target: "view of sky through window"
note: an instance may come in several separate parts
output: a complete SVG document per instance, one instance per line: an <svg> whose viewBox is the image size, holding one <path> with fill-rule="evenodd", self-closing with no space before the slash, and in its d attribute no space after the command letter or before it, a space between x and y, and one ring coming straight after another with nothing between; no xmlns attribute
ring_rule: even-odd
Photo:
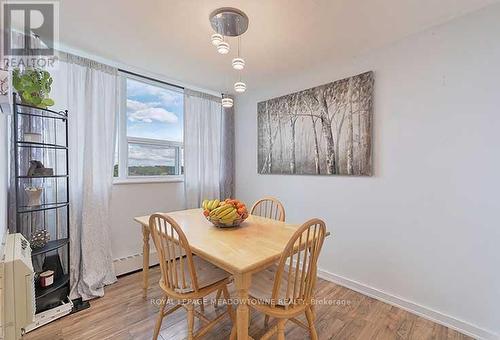
<svg viewBox="0 0 500 340"><path fill-rule="evenodd" d="M183 142L183 94L177 91L171 90L141 82L127 77L127 137L133 137L159 139L178 142Z"/></svg>
<svg viewBox="0 0 500 340"><path fill-rule="evenodd" d="M183 142L183 93L129 78L127 78L127 100L126 104L127 126L127 137L143 138L176 142ZM175 175L176 154L175 149L162 146L129 143L128 154L129 175Z"/></svg>

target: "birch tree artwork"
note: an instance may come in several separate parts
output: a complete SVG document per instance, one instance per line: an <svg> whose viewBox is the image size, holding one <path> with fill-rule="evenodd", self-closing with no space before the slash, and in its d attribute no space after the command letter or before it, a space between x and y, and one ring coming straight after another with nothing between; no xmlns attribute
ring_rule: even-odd
<svg viewBox="0 0 500 340"><path fill-rule="evenodd" d="M371 176L373 95L374 83L373 71L284 96L258 103L258 173L263 174L345 175L362 176Z"/></svg>

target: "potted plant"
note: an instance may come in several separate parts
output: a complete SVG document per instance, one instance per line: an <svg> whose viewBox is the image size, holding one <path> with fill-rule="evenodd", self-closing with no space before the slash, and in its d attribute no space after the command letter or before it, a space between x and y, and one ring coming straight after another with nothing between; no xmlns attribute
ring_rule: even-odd
<svg viewBox="0 0 500 340"><path fill-rule="evenodd" d="M48 97L51 90L51 87L53 80L49 72L45 70L34 68L36 69L27 69L22 72L18 69L14 69L12 81L13 86L21 98L22 103L36 107L45 108L54 105L54 101Z"/></svg>

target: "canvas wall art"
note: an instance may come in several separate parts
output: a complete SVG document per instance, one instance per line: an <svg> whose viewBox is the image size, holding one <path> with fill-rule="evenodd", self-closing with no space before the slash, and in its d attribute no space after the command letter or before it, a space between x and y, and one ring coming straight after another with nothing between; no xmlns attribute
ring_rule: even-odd
<svg viewBox="0 0 500 340"><path fill-rule="evenodd" d="M374 75L372 71L358 75L302 91L258 103L258 173L263 174L342 175L367 176L372 175L372 138Z"/></svg>

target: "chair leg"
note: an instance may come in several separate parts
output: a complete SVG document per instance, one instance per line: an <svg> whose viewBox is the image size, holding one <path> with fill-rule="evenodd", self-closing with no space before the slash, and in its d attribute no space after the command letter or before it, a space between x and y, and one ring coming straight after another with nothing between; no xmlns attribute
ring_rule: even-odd
<svg viewBox="0 0 500 340"><path fill-rule="evenodd" d="M218 306L218 301L220 298L223 292L222 293L222 289L219 289L216 294L216 296L214 306L216 309Z"/></svg>
<svg viewBox="0 0 500 340"><path fill-rule="evenodd" d="M160 301L160 308L159 310L157 319L154 331L153 338L154 340L158 339L159 334L162 322L164 315L164 310L166 303L167 298L166 297Z"/></svg>
<svg viewBox="0 0 500 340"><path fill-rule="evenodd" d="M188 340L193 340L194 338L193 332L194 326L194 305L191 303L187 303L187 311L188 331Z"/></svg>
<svg viewBox="0 0 500 340"><path fill-rule="evenodd" d="M233 326L231 330L230 336L230 340L235 340L236 338L236 324L233 324Z"/></svg>
<svg viewBox="0 0 500 340"><path fill-rule="evenodd" d="M200 299L200 309L203 314L205 312L204 303L204 298Z"/></svg>
<svg viewBox="0 0 500 340"><path fill-rule="evenodd" d="M278 331L278 329L277 325L275 325L268 329L266 333L265 333L261 336L260 340L268 340L272 338Z"/></svg>
<svg viewBox="0 0 500 340"><path fill-rule="evenodd" d="M232 322L235 323L235 317L234 312L229 300L230 300L230 297L229 292L227 288L227 285L225 285L220 291L224 292L223 293L224 298L226 301L226 307Z"/></svg>
<svg viewBox="0 0 500 340"><path fill-rule="evenodd" d="M314 299L315 301L315 290L317 279L317 275L315 275L314 274L312 288L313 286L312 293L312 297L310 305L310 309L312 313L313 319L314 322L316 319L316 305Z"/></svg>
<svg viewBox="0 0 500 340"><path fill-rule="evenodd" d="M284 333L285 327L286 319L280 319L277 324L278 332L277 337L278 335L278 340L285 340L285 331Z"/></svg>
<svg viewBox="0 0 500 340"><path fill-rule="evenodd" d="M270 319L269 315L265 315L264 324L264 328L266 329L268 328L269 320Z"/></svg>
<svg viewBox="0 0 500 340"><path fill-rule="evenodd" d="M305 311L307 320L308 322L310 334L312 340L317 340L318 338L314 323L314 317L311 307L307 307Z"/></svg>

